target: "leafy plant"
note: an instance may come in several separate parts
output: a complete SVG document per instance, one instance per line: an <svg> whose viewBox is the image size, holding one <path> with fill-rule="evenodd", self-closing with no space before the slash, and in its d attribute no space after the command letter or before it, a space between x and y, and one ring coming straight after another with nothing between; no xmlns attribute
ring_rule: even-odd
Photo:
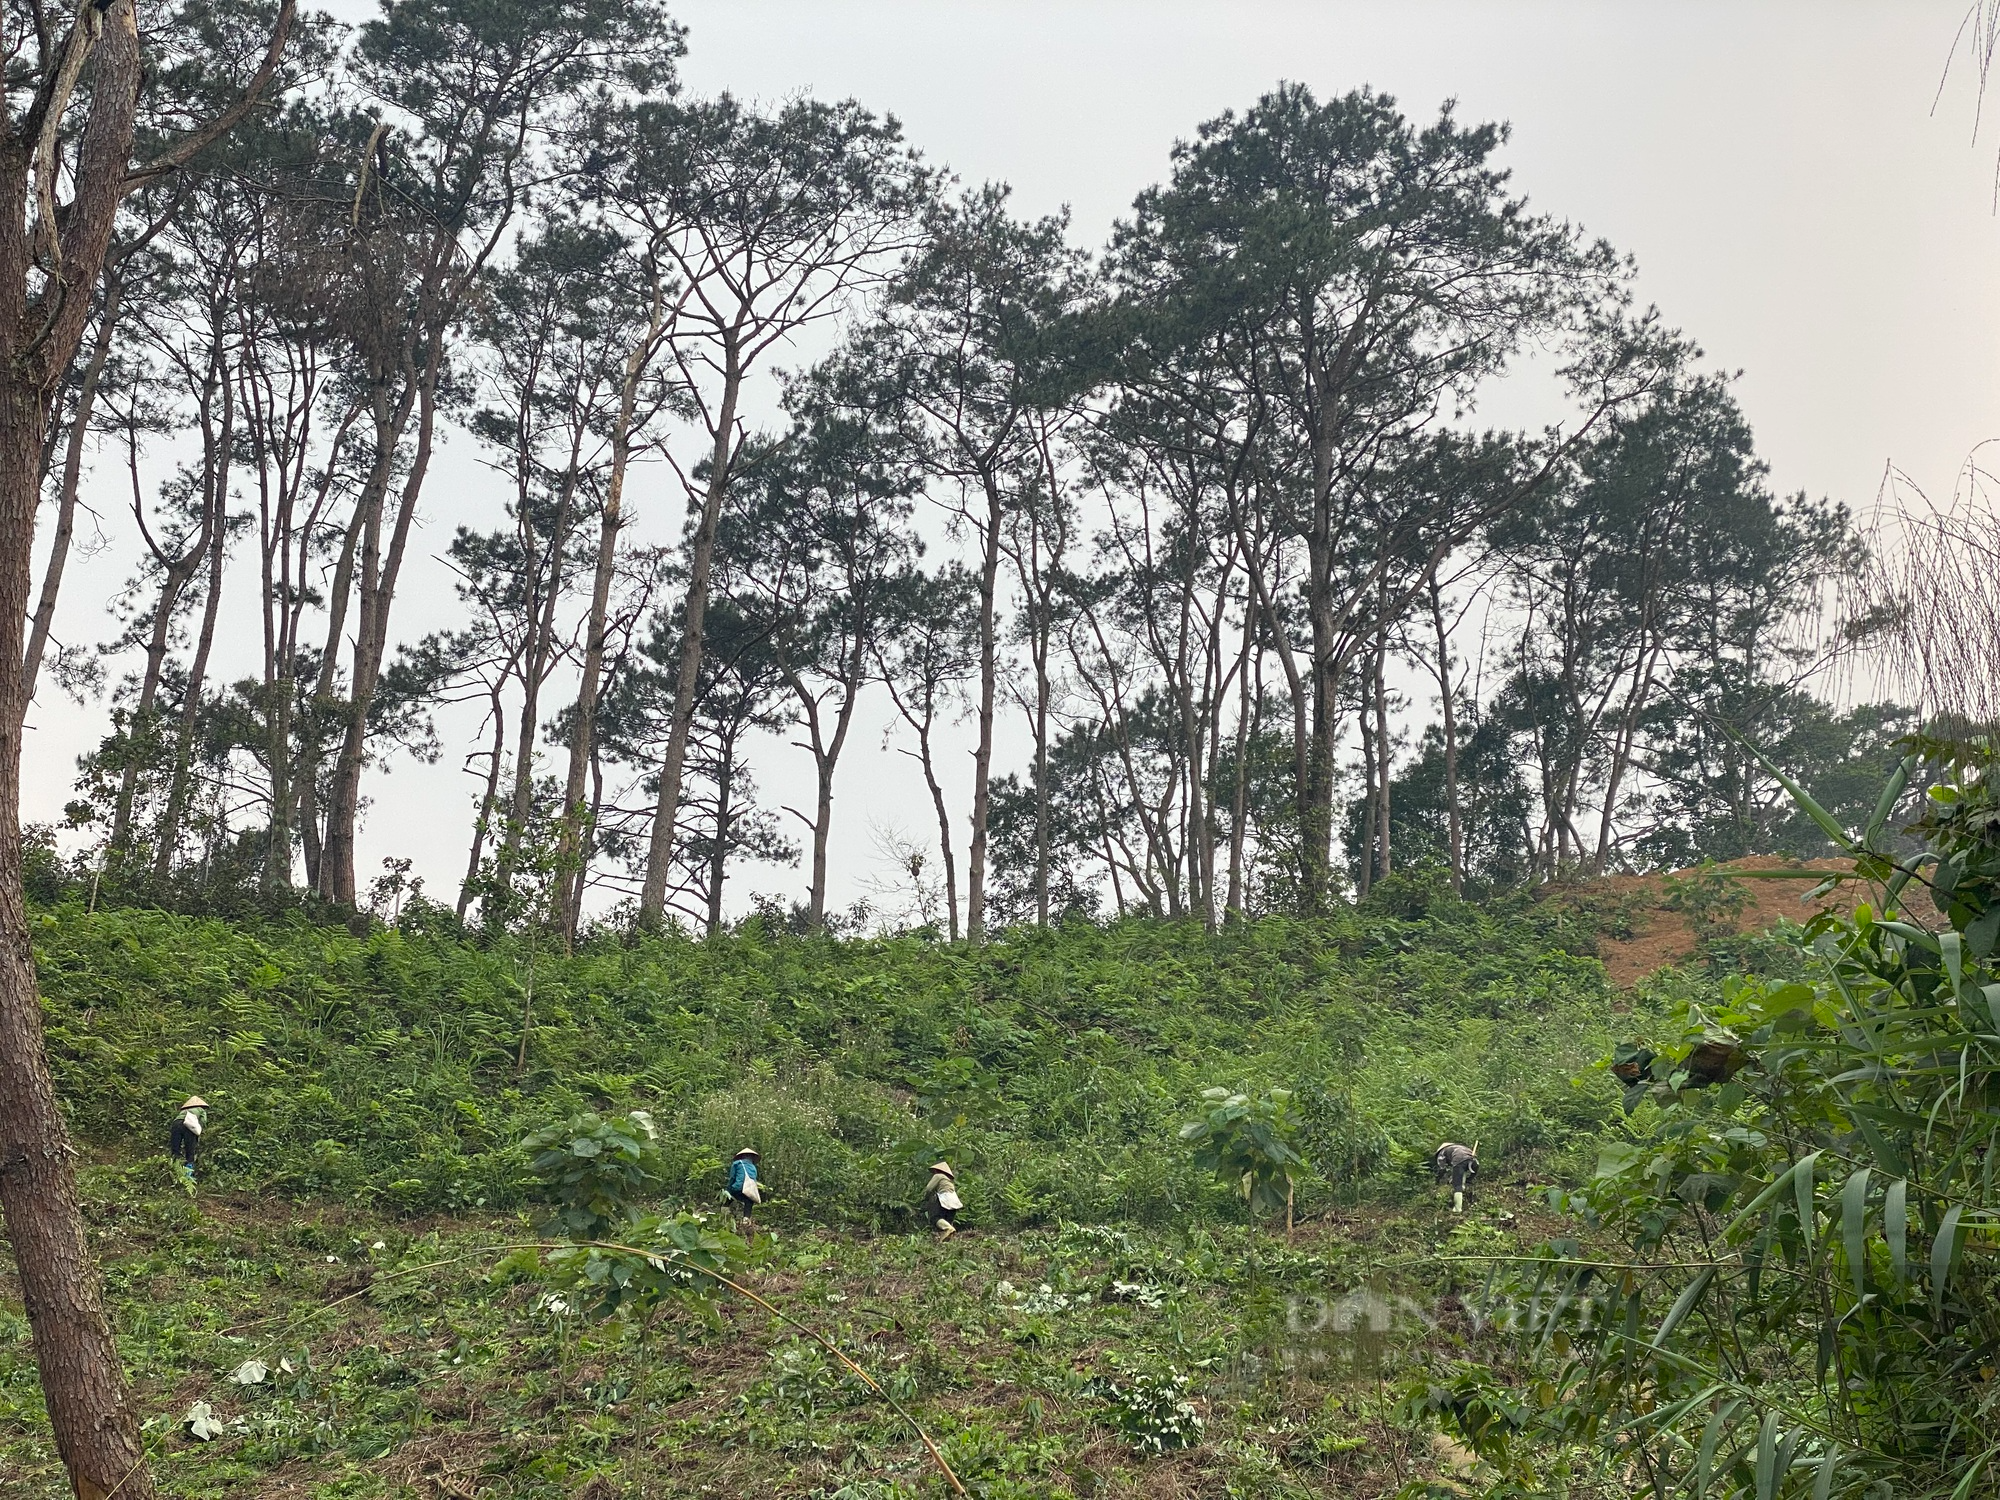
<svg viewBox="0 0 2000 1500"><path fill-rule="evenodd" d="M647 1214L634 1198L658 1179L652 1143L657 1130L647 1112L636 1111L609 1120L589 1112L531 1135L523 1144L532 1168L557 1199L555 1221L571 1242L548 1253L548 1266L556 1283L592 1300L590 1311L599 1318L629 1308L644 1312L669 1295L706 1303L725 1287L724 1278L750 1262L749 1246L735 1234L710 1227L706 1216L692 1213Z"/></svg>
<svg viewBox="0 0 2000 1500"><path fill-rule="evenodd" d="M1191 1398L1192 1378L1169 1365L1163 1372L1141 1372L1128 1381L1113 1385L1106 1395L1109 1425L1124 1435L1135 1452L1148 1456L1189 1448L1201 1442L1206 1426Z"/></svg>
<svg viewBox="0 0 2000 1500"><path fill-rule="evenodd" d="M653 1145L657 1132L649 1113L638 1111L608 1119L589 1111L531 1134L521 1143L530 1169L557 1202L556 1220L573 1240L596 1240L638 1221L641 1216L636 1200L643 1192L658 1185L661 1171Z"/></svg>
<svg viewBox="0 0 2000 1500"><path fill-rule="evenodd" d="M1292 1143L1299 1130L1290 1090L1275 1087L1257 1099L1221 1088L1209 1088L1201 1096L1210 1106L1204 1117L1182 1126L1179 1138L1193 1146L1195 1163L1243 1199L1253 1217L1289 1211L1296 1177L1307 1165Z"/></svg>

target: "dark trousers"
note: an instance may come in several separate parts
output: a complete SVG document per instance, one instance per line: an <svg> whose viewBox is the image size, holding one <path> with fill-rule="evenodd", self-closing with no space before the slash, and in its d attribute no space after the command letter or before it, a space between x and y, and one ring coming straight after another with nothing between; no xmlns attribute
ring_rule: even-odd
<svg viewBox="0 0 2000 1500"><path fill-rule="evenodd" d="M177 1119L170 1130L168 1148L171 1159L191 1170L195 1164L200 1138Z"/></svg>

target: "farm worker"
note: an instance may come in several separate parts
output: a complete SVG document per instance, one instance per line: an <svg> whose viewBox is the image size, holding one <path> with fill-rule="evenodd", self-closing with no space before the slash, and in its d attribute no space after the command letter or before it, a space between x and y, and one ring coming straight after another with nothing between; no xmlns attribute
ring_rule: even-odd
<svg viewBox="0 0 2000 1500"><path fill-rule="evenodd" d="M1448 1140L1440 1146L1433 1155L1431 1164L1436 1180L1442 1181L1449 1177L1453 1191L1453 1213L1462 1212L1466 1188L1478 1170L1477 1145L1469 1147Z"/></svg>
<svg viewBox="0 0 2000 1500"><path fill-rule="evenodd" d="M194 1180L196 1159L203 1128L203 1112L209 1106L198 1096L191 1096L182 1105L170 1129L168 1146L170 1159L177 1162L189 1181Z"/></svg>
<svg viewBox="0 0 2000 1500"><path fill-rule="evenodd" d="M963 1204L956 1189L954 1173L948 1163L942 1159L930 1165L931 1176L927 1184L924 1197L924 1210L926 1219L936 1230L940 1238L948 1238L956 1233L955 1217Z"/></svg>
<svg viewBox="0 0 2000 1500"><path fill-rule="evenodd" d="M729 1171L728 1193L742 1220L750 1221L754 1207L762 1201L758 1170L759 1154L755 1148L745 1147L732 1159Z"/></svg>

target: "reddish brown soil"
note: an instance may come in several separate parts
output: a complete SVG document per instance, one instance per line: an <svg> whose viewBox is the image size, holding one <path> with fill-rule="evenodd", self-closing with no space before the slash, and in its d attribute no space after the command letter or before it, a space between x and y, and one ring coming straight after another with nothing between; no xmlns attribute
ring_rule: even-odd
<svg viewBox="0 0 2000 1500"><path fill-rule="evenodd" d="M1613 983L1624 988L1662 967L1693 957L1699 944L1687 914L1666 906L1668 888L1662 875L1614 876L1577 888L1577 903L1607 918L1621 918L1633 935L1621 938L1607 931L1598 939L1598 952ZM1853 869L1851 861L1833 858L1802 862L1756 855L1716 866L1724 875L1769 871L1788 878L1747 878L1737 881L1746 898L1735 928L1745 934L1767 931L1782 921L1802 924L1825 909L1850 912L1863 901L1879 901L1879 894L1864 882L1848 881L1813 901L1802 900L1825 874ZM1908 888L1904 904L1911 917L1930 926L1936 913L1920 888ZM1697 872L1680 871L1681 878Z"/></svg>

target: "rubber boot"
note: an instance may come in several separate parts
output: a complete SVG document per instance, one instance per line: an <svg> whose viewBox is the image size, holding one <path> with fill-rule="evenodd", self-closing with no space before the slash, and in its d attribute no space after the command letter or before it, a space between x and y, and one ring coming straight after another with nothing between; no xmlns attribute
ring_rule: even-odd
<svg viewBox="0 0 2000 1500"><path fill-rule="evenodd" d="M1464 1194L1462 1190L1456 1190L1453 1196L1453 1208L1452 1210L1455 1214L1462 1213L1464 1204Z"/></svg>

